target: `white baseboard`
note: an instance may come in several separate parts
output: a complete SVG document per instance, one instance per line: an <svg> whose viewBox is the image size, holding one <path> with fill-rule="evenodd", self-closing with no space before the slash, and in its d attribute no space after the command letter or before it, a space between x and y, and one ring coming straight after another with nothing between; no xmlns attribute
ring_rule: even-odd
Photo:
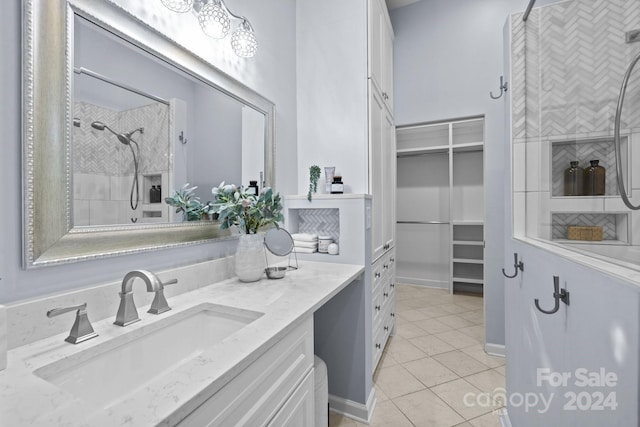
<svg viewBox="0 0 640 427"><path fill-rule="evenodd" d="M372 386L366 405L346 399L345 399L329 394L329 405L332 412L338 413L362 423L369 424L373 415L373 414L377 400L375 394L375 390Z"/></svg>
<svg viewBox="0 0 640 427"><path fill-rule="evenodd" d="M512 427L508 414L506 407L504 410L503 408L502 414L500 418L501 426L504 427Z"/></svg>
<svg viewBox="0 0 640 427"><path fill-rule="evenodd" d="M484 347L485 352L491 355L501 357L505 357L506 355L506 349L504 345L496 344L486 343Z"/></svg>

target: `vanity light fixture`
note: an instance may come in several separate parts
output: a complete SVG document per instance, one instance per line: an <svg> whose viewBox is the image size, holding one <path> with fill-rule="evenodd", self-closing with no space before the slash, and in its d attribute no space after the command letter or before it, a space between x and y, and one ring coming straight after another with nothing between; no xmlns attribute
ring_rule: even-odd
<svg viewBox="0 0 640 427"><path fill-rule="evenodd" d="M248 20L244 17L233 14L227 7L223 0L161 0L162 4L172 11L179 13L183 13L191 11L196 15L201 28L204 33L212 38L221 39L225 38L229 33L231 29L231 18L239 22L236 29L231 36L231 46L235 54L240 57L247 58L253 57L257 51L257 40L252 27Z"/></svg>

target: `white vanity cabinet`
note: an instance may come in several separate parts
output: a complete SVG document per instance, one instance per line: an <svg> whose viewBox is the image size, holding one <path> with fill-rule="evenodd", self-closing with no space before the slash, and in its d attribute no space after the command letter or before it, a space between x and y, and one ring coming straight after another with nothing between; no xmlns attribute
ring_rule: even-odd
<svg viewBox="0 0 640 427"><path fill-rule="evenodd" d="M313 319L310 317L290 332L183 420L179 425L196 427L209 426L263 426L267 425L278 426L313 426L314 398L313 365L314 357L313 334Z"/></svg>

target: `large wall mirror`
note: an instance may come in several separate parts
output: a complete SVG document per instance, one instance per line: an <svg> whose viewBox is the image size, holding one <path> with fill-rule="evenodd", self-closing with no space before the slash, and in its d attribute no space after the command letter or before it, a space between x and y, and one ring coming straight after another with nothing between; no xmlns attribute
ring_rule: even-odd
<svg viewBox="0 0 640 427"><path fill-rule="evenodd" d="M203 242L228 237L213 220L189 221L164 201L185 184L198 187L194 194L204 203L211 200L211 188L223 181L245 185L254 180L261 185L274 186L274 105L264 97L231 78L113 4L91 0L25 0L24 5L23 116L24 267L29 268Z"/></svg>

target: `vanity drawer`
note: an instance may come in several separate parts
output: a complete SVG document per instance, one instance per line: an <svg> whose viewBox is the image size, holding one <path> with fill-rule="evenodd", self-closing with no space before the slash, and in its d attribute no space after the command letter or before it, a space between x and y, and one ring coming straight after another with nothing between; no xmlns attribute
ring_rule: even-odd
<svg viewBox="0 0 640 427"><path fill-rule="evenodd" d="M310 318L291 332L227 384L188 416L178 425L199 427L206 426L265 426L286 402L307 374L312 371L314 358L313 341L313 320Z"/></svg>

